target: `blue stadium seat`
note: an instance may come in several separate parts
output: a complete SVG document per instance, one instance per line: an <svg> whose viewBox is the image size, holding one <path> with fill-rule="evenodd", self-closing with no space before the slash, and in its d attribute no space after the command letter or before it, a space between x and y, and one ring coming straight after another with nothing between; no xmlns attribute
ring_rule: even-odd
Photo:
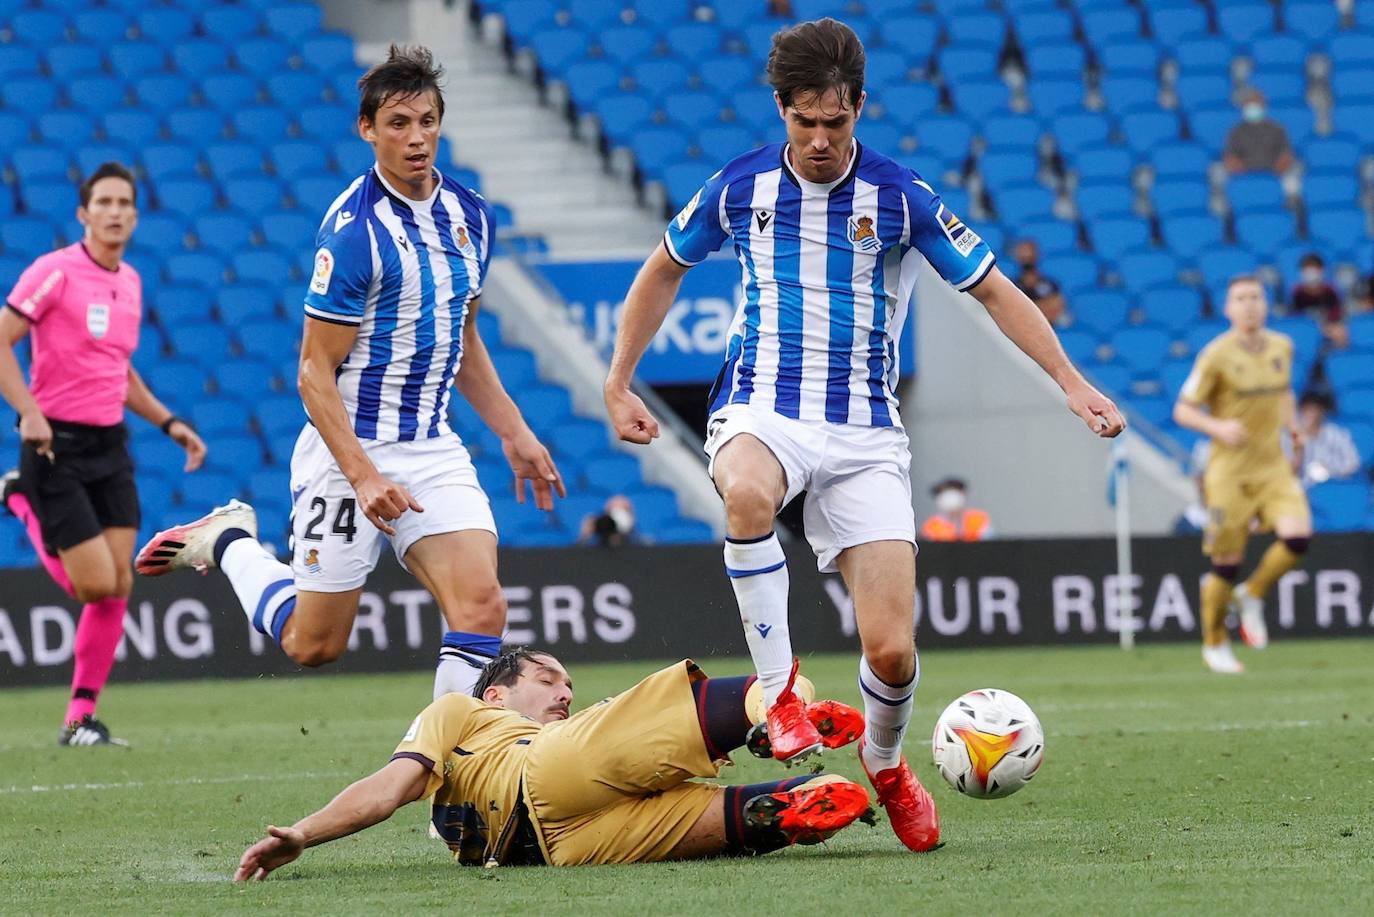
<svg viewBox="0 0 1374 917"><path fill-rule="evenodd" d="M171 352L176 356L193 361L208 371L230 358L230 336L228 330L217 322L207 321L179 324L166 329Z"/></svg>
<svg viewBox="0 0 1374 917"><path fill-rule="evenodd" d="M1252 173L1230 177L1227 193L1232 207L1240 214L1250 211L1282 208L1285 200L1285 194L1279 178L1273 175Z"/></svg>
<svg viewBox="0 0 1374 917"><path fill-rule="evenodd" d="M987 113L1004 110L1009 106L1011 97L1010 91L1006 84L999 79L976 79L955 81L949 88L955 104L955 108L966 116L980 122Z"/></svg>
<svg viewBox="0 0 1374 917"><path fill-rule="evenodd" d="M158 394L160 399L179 410L189 414L191 408L201 398L205 388L205 373L198 365L186 360L166 359L147 367L144 374L149 387Z"/></svg>
<svg viewBox="0 0 1374 917"><path fill-rule="evenodd" d="M1138 218L1110 218L1096 221L1089 227L1088 234L1094 251L1100 256L1110 260L1115 260L1132 249L1143 247L1150 242L1150 229L1146 222Z"/></svg>
<svg viewBox="0 0 1374 917"><path fill-rule="evenodd" d="M945 48L941 53L939 63L939 70L946 82L957 81L965 79L985 79L997 72L998 53L995 49L984 47L953 45Z"/></svg>
<svg viewBox="0 0 1374 917"><path fill-rule="evenodd" d="M661 99L671 91L686 87L692 73L685 63L674 57L664 57L647 60L634 64L630 69L630 75L634 84L644 91L652 98ZM767 94L756 89L752 91L763 96Z"/></svg>
<svg viewBox="0 0 1374 917"><path fill-rule="evenodd" d="M1299 150L1305 147L1314 133L1315 123L1312 109L1303 103L1284 105L1275 105L1270 108L1270 117L1281 124L1289 135L1290 144Z"/></svg>
<svg viewBox="0 0 1374 917"><path fill-rule="evenodd" d="M222 183L225 200L234 207L252 216L260 216L266 213L282 209L284 196L281 184L274 179L264 176L230 178ZM336 193L339 189L335 181Z"/></svg>
<svg viewBox="0 0 1374 917"><path fill-rule="evenodd" d="M224 268L223 258L219 255L205 250L193 252L180 252L169 256L165 259L163 272L168 282L174 284L212 286L221 281Z"/></svg>
<svg viewBox="0 0 1374 917"><path fill-rule="evenodd" d="M155 144L143 148L140 152L139 156L149 179L155 183L164 178L195 173L197 166L197 157L194 151L180 144ZM141 237L143 226L140 220L139 232Z"/></svg>
<svg viewBox="0 0 1374 917"><path fill-rule="evenodd" d="M1178 259L1174 253L1164 249L1148 250L1137 249L1126 254L1117 259L1116 268L1125 286L1132 291L1141 292L1163 285L1175 285L1178 281L1180 267Z"/></svg>
<svg viewBox="0 0 1374 917"><path fill-rule="evenodd" d="M652 29L637 24L614 26L599 33L594 39L607 60L621 66L641 59L651 54L657 43L657 37Z"/></svg>
<svg viewBox="0 0 1374 917"><path fill-rule="evenodd" d="M974 9L962 9L957 13L950 16L945 20L946 35L951 45L961 48L973 48L982 47L995 51L1000 50L1006 37L1007 25L1005 18L999 13Z"/></svg>
<svg viewBox="0 0 1374 917"><path fill-rule="evenodd" d="M1035 181L1039 167L1038 158L1034 152L1001 150L984 154L978 162L978 168L985 181L995 189L1016 184L1028 184Z"/></svg>
<svg viewBox="0 0 1374 917"><path fill-rule="evenodd" d="M1087 220L1094 222L1104 217L1134 217L1135 192L1127 182L1117 178L1117 181L1091 182L1084 182L1079 185L1076 195L1076 201L1080 214Z"/></svg>
<svg viewBox="0 0 1374 917"><path fill-rule="evenodd" d="M103 54L98 46L78 43L67 43L50 48L43 54L48 70L54 79L68 86L67 94L70 99L77 96L70 85L77 77L100 73L103 66Z"/></svg>
<svg viewBox="0 0 1374 917"><path fill-rule="evenodd" d="M908 2L893 17L881 19L883 37L889 45L904 51L920 66L928 60L937 44L940 26L938 21L932 16L916 13ZM868 6L872 7L874 3L870 0Z"/></svg>
<svg viewBox="0 0 1374 917"><path fill-rule="evenodd" d="M1059 331L1058 335L1065 352L1074 363L1081 365L1093 360L1101 342L1101 337L1096 331L1075 327Z"/></svg>
<svg viewBox="0 0 1374 917"><path fill-rule="evenodd" d="M191 218L214 206L216 201L215 189L209 182L193 175L187 175L167 178L158 182L156 189L158 201L160 208L187 218Z"/></svg>
<svg viewBox="0 0 1374 917"><path fill-rule="evenodd" d="M58 99L58 89L54 82L48 78L30 77L13 77L5 79L0 88L0 99L6 107L15 112L33 118L56 106Z"/></svg>
<svg viewBox="0 0 1374 917"><path fill-rule="evenodd" d="M244 355L269 361L280 367L283 359L298 359L298 346L300 331L297 326L275 317L253 319L234 323L237 339ZM221 314L227 313L221 300Z"/></svg>
<svg viewBox="0 0 1374 917"><path fill-rule="evenodd" d="M1141 15L1137 10L1123 6L1112 8L1101 8L1091 7L1084 10L1080 18L1084 33L1091 46L1100 48L1104 45L1117 41L1132 44L1144 44L1140 41L1141 27ZM1111 67L1111 58L1103 54L1103 59Z"/></svg>
<svg viewBox="0 0 1374 917"><path fill-rule="evenodd" d="M200 248L216 252L223 256L228 256L250 245L254 231L253 223L240 214L230 211L208 211L198 214L189 214Z"/></svg>
<svg viewBox="0 0 1374 917"><path fill-rule="evenodd" d="M207 104L224 112L231 112L255 102L260 94L260 82L254 75L238 72L212 72L200 81L200 91Z"/></svg>
<svg viewBox="0 0 1374 917"><path fill-rule="evenodd" d="M0 77L4 78L29 76L38 72L40 68L40 59L38 53L33 49L23 44L0 44Z"/></svg>
<svg viewBox="0 0 1374 917"><path fill-rule="evenodd" d="M654 111L654 107L644 95L624 93L605 95L596 102L596 111L602 122L602 129L612 141L623 142L632 136L631 132L636 128L646 125Z"/></svg>
<svg viewBox="0 0 1374 917"><path fill-rule="evenodd" d="M1348 318L1347 325L1349 336L1349 347L1374 352L1374 313L1365 313Z"/></svg>
<svg viewBox="0 0 1374 917"><path fill-rule="evenodd" d="M1164 47L1175 46L1185 36L1206 31L1208 27L1207 11L1199 4L1187 4L1157 5L1153 4L1144 8L1147 14L1152 32L1158 44Z"/></svg>
<svg viewBox="0 0 1374 917"><path fill-rule="evenodd" d="M347 88L351 91L343 97L349 97L355 88L356 78L361 75L356 63L354 43L352 37L346 34L328 31L306 39L301 45L300 57L320 73L338 75L342 73L348 80Z"/></svg>
<svg viewBox="0 0 1374 917"><path fill-rule="evenodd" d="M529 47L533 50L539 61L541 67L547 73L557 73L584 54L586 37L580 30L558 27L541 29L531 34L528 40Z"/></svg>
<svg viewBox="0 0 1374 917"><path fill-rule="evenodd" d="M1213 159L1201 144L1183 141L1160 145L1148 152L1149 159L1157 178L1168 177L1183 177L1195 180L1204 177L1209 166Z"/></svg>
<svg viewBox="0 0 1374 917"><path fill-rule="evenodd" d="M370 146L355 137L335 142L332 146L332 154L338 169L346 177L355 177L364 173L371 167L375 160L375 155Z"/></svg>
<svg viewBox="0 0 1374 917"><path fill-rule="evenodd" d="M167 128L171 139L198 147L224 137L225 123L224 115L216 110L208 108L183 108L170 112L167 116Z"/></svg>
<svg viewBox="0 0 1374 917"><path fill-rule="evenodd" d="M262 175L264 162L262 149L257 145L241 141L225 141L211 144L204 149L204 158L215 178L222 182L230 178L239 177L254 177Z"/></svg>
<svg viewBox="0 0 1374 917"><path fill-rule="evenodd" d="M1109 338L1109 342L1119 361L1134 373L1142 373L1154 370L1167 359L1172 341L1171 335L1161 328L1148 326L1124 328L1113 333Z"/></svg>
<svg viewBox="0 0 1374 917"><path fill-rule="evenodd" d="M70 169L70 161L65 151L54 148L50 143L39 146L29 146L19 147L8 151L10 163L21 185L39 181L66 180Z"/></svg>
<svg viewBox="0 0 1374 917"><path fill-rule="evenodd" d="M1215 218L1204 212L1174 214L1160 220L1161 232L1166 243L1177 252L1204 251L1209 248L1220 244L1222 240L1222 228Z"/></svg>
<svg viewBox="0 0 1374 917"><path fill-rule="evenodd" d="M621 66L605 60L580 60L570 65L563 71L562 76L574 101L584 108L603 95L614 90L620 84Z"/></svg>
<svg viewBox="0 0 1374 917"><path fill-rule="evenodd" d="M1374 351L1346 351L1329 355L1326 359L1326 375L1331 384L1338 392L1351 388L1363 386L1374 386Z"/></svg>
<svg viewBox="0 0 1374 917"><path fill-rule="evenodd" d="M696 127L706 126L719 120L724 105L714 93L703 91L686 91L671 94L663 102L664 110L671 120L676 123Z"/></svg>
<svg viewBox="0 0 1374 917"><path fill-rule="evenodd" d="M254 404L254 413L260 429L273 445L273 451L280 456L283 451L289 458L290 448L280 449L275 445L287 439L294 440L304 426L306 416L299 397L294 394L281 394L267 397Z"/></svg>
<svg viewBox="0 0 1374 917"><path fill-rule="evenodd" d="M164 48L152 42L144 41L123 41L110 46L106 52L112 72L128 82L166 69L167 56Z"/></svg>
<svg viewBox="0 0 1374 917"><path fill-rule="evenodd" d="M1057 147L1066 156L1072 159L1081 151L1099 146L1107 141L1110 130L1110 122L1100 114L1080 113L1082 114L1062 114L1054 117L1051 124Z"/></svg>
<svg viewBox="0 0 1374 917"><path fill-rule="evenodd" d="M129 19L122 11L92 6L82 9L74 10L70 18L70 28L75 39L99 47L104 45L116 38L125 37L129 29Z"/></svg>
<svg viewBox="0 0 1374 917"><path fill-rule="evenodd" d="M1173 332L1184 331L1196 323L1200 317L1202 308L1201 296L1195 288L1181 286L1155 288L1144 294L1139 303L1147 321Z"/></svg>
<svg viewBox="0 0 1374 917"><path fill-rule="evenodd" d="M567 390L559 386L534 384L527 387L515 394L522 413L532 428L537 432L549 429L572 414L572 408Z"/></svg>
<svg viewBox="0 0 1374 917"><path fill-rule="evenodd" d="M275 38L260 37L243 40L234 46L233 55L240 69L248 73L263 74L273 73L287 68L291 52L287 44Z"/></svg>
<svg viewBox="0 0 1374 917"><path fill-rule="evenodd" d="M1275 28L1274 8L1271 4L1258 0L1249 3L1233 0L1233 2L1219 4L1216 11L1219 30L1231 40L1238 42L1247 42Z"/></svg>
<svg viewBox="0 0 1374 917"><path fill-rule="evenodd" d="M684 131L671 127L655 127L640 131L634 139L633 147L641 168L652 175L656 175L669 164L682 158L691 145L690 138Z"/></svg>
<svg viewBox="0 0 1374 917"><path fill-rule="evenodd" d="M1039 119L1028 115L999 114L983 119L980 129L980 134L991 149L1006 147L1025 149L1035 147L1044 131Z"/></svg>
<svg viewBox="0 0 1374 917"><path fill-rule="evenodd" d="M1122 363L1118 362L1109 363L1093 362L1083 364L1083 369L1094 383L1108 394L1122 399L1129 391L1132 375L1132 370Z"/></svg>
<svg viewBox="0 0 1374 917"><path fill-rule="evenodd" d="M272 145L268 150L268 160L273 166L278 175L287 179L301 176L307 176L329 171L326 150L318 143L306 140L285 141Z"/></svg>
<svg viewBox="0 0 1374 917"><path fill-rule="evenodd" d="M354 137L357 114L356 107L336 103L304 106L295 112L296 120L300 128L301 136L319 141L335 141Z"/></svg>
<svg viewBox="0 0 1374 917"><path fill-rule="evenodd" d="M1153 77L1126 74L1119 76L1108 76L1102 80L1100 88L1107 106L1114 112L1121 113L1143 108L1153 108L1157 105L1159 93L1159 85Z"/></svg>
<svg viewBox="0 0 1374 917"><path fill-rule="evenodd" d="M1160 368L1160 382L1164 394L1172 400L1176 400L1181 391L1183 385L1193 368L1193 359L1168 361Z"/></svg>
<svg viewBox="0 0 1374 917"><path fill-rule="evenodd" d="M1026 49L1027 64L1034 79L1046 77L1063 77L1082 76L1086 66L1086 56L1082 46L1071 42L1035 44Z"/></svg>
<svg viewBox="0 0 1374 917"><path fill-rule="evenodd" d="M1238 243L1262 255L1272 254L1294 237L1296 232L1296 225L1292 213L1280 210L1272 210L1259 212L1239 213L1235 220L1235 231Z"/></svg>
<svg viewBox="0 0 1374 917"><path fill-rule="evenodd" d="M234 255L231 262L236 279L245 282L263 284L279 283L291 277L291 261L286 255L270 249L240 250Z"/></svg>
<svg viewBox="0 0 1374 917"><path fill-rule="evenodd" d="M271 286L260 283L240 282L219 287L216 301L224 322L239 330L239 341L249 350L249 343L242 330L246 323L270 319L276 322L276 294ZM304 290L296 290L294 298L300 300L305 297ZM274 278L279 281L285 278Z"/></svg>
<svg viewBox="0 0 1374 917"><path fill-rule="evenodd" d="M1176 80L1175 89L1185 109L1197 109L1209 106L1227 106L1231 103L1232 87L1230 77L1222 73L1207 73L1185 72Z"/></svg>
<svg viewBox="0 0 1374 917"><path fill-rule="evenodd" d="M640 465L637 459L617 451L589 461L583 466L583 479L586 486L610 493L620 492L638 487L642 482Z"/></svg>
<svg viewBox="0 0 1374 917"><path fill-rule="evenodd" d="M1100 146L1081 150L1072 165L1081 182L1118 182L1123 183L1128 182L1134 167L1134 159L1128 151L1116 146Z"/></svg>
<svg viewBox="0 0 1374 917"><path fill-rule="evenodd" d="M1283 4L1281 11L1286 29L1309 40L1324 41L1336 31L1339 26L1339 12L1335 4L1324 0L1295 0Z"/></svg>
<svg viewBox="0 0 1374 917"><path fill-rule="evenodd" d="M243 496L236 476L225 472L201 468L197 473L185 475L177 489L183 509L175 511L181 524L186 521L186 516L208 513L214 506L221 505L230 499Z"/></svg>
<svg viewBox="0 0 1374 917"><path fill-rule="evenodd" d="M1342 418L1355 418L1364 420L1368 422L1374 422L1374 387L1364 386L1358 386L1345 389L1338 393L1338 407Z"/></svg>
<svg viewBox="0 0 1374 917"><path fill-rule="evenodd" d="M179 250L183 247L188 231L186 221L174 214L149 210L140 213L135 237L139 243L155 251L166 253ZM144 275L145 295L147 294L148 277Z"/></svg>
<svg viewBox="0 0 1374 917"><path fill-rule="evenodd" d="M204 34L226 42L236 42L258 35L262 27L262 19L260 13L256 10L244 5L218 5L204 10L199 14Z"/></svg>
<svg viewBox="0 0 1374 917"><path fill-rule="evenodd" d="M1179 123L1176 114L1154 108L1148 108L1130 112L1123 115L1120 121L1121 132L1130 148L1141 155L1148 155L1158 148L1177 140L1179 136Z"/></svg>
<svg viewBox="0 0 1374 917"><path fill-rule="evenodd" d="M970 144L973 138L973 128L962 119L950 117L933 117L922 119L916 127L916 137L921 151L933 153L941 158L947 165L963 161L969 154Z"/></svg>
<svg viewBox="0 0 1374 917"><path fill-rule="evenodd" d="M54 246L54 233L53 226L48 220L36 217L15 216L0 221L0 243L7 255L16 256L27 262L51 250Z"/></svg>
<svg viewBox="0 0 1374 917"><path fill-rule="evenodd" d="M264 214L259 222L265 242L269 245L284 249L288 251L309 249L313 248L318 224L318 220L296 211L279 211Z"/></svg>
<svg viewBox="0 0 1374 917"><path fill-rule="evenodd" d="M552 24L559 5L549 0L509 0L501 4L499 11L505 22L508 33L515 36L524 36L543 26Z"/></svg>
<svg viewBox="0 0 1374 917"><path fill-rule="evenodd" d="M270 75L266 81L268 95L282 105L288 107L319 102L324 100L328 82L321 74L310 70L294 70Z"/></svg>
<svg viewBox="0 0 1374 917"><path fill-rule="evenodd" d="M250 403L254 403L275 393L274 380L276 374L271 364L265 361L249 358L241 358L214 368L214 377L221 393L235 396Z"/></svg>
<svg viewBox="0 0 1374 917"><path fill-rule="evenodd" d="M289 183L290 194L295 200L298 207L308 214L322 216L329 205L347 185L335 176L325 176L297 179ZM493 205L494 213L499 217L500 211L496 209L500 205ZM269 211L277 207L268 207ZM498 226L502 225L498 218Z"/></svg>
<svg viewBox="0 0 1374 917"><path fill-rule="evenodd" d="M37 48L50 46L63 40L67 24L65 18L56 11L47 9L24 9L15 13L6 25L12 34L13 40Z"/></svg>
<svg viewBox="0 0 1374 917"><path fill-rule="evenodd" d="M1367 147L1374 144L1374 100L1365 99L1363 103L1349 103L1339 98L1333 112L1333 120L1335 129L1347 135Z"/></svg>
<svg viewBox="0 0 1374 917"><path fill-rule="evenodd" d="M702 77L708 80L719 64L728 61L749 62L741 56L718 57L721 47L721 32L713 23L697 22L680 22L668 28L663 34L664 44L685 59L701 61Z"/></svg>
<svg viewBox="0 0 1374 917"><path fill-rule="evenodd" d="M229 121L238 136L265 143L286 139L291 126L291 116L288 110L272 105L255 105L242 108L229 113Z"/></svg>
<svg viewBox="0 0 1374 917"><path fill-rule="evenodd" d="M1357 481L1331 481L1312 487L1307 493L1319 531L1345 531L1359 529L1369 508L1370 492L1368 483Z"/></svg>
<svg viewBox="0 0 1374 917"><path fill-rule="evenodd" d="M1332 250L1343 255L1352 249L1356 241L1368 238L1368 220L1364 211L1352 206L1347 208L1336 208L1324 209L1308 214L1308 225L1310 236L1315 240L1327 246Z"/></svg>
<svg viewBox="0 0 1374 917"><path fill-rule="evenodd" d="M1081 326L1100 337L1108 335L1125 326L1130 308L1130 301L1124 294L1114 291L1105 290L1075 297L1071 309L1075 327Z"/></svg>
<svg viewBox="0 0 1374 917"><path fill-rule="evenodd" d="M1320 138L1309 142L1302 152L1302 158L1305 165L1310 171L1349 171L1351 163L1358 161L1360 154L1360 144L1349 136L1341 135Z"/></svg>
<svg viewBox="0 0 1374 917"><path fill-rule="evenodd" d="M1099 266L1095 257L1085 254L1067 254L1051 255L1047 254L1042 259L1042 268L1047 275L1056 279L1063 290L1071 295L1095 289L1098 284Z"/></svg>
<svg viewBox="0 0 1374 917"><path fill-rule="evenodd" d="M72 222L79 202L75 185L65 179L36 181L30 183L20 189L20 197L30 214L47 217L50 222L64 225Z"/></svg>
<svg viewBox="0 0 1374 917"><path fill-rule="evenodd" d="M897 50L880 47L867 51L866 78L876 87L905 82L910 78L911 65L910 58Z"/></svg>
<svg viewBox="0 0 1374 917"><path fill-rule="evenodd" d="M144 9L138 13L136 22L142 37L166 45L191 37L196 25L195 16L187 10L173 7L154 7Z"/></svg>
<svg viewBox="0 0 1374 917"><path fill-rule="evenodd" d="M684 160L664 167L662 174L662 179L667 190L669 200L674 207L683 207L702 186L704 182L716 168L700 160Z"/></svg>
<svg viewBox="0 0 1374 917"><path fill-rule="evenodd" d="M737 155L755 147L755 135L751 130L734 124L718 124L703 129L697 133L697 143L705 151L721 151L725 156Z"/></svg>
<svg viewBox="0 0 1374 917"><path fill-rule="evenodd" d="M266 9L265 17L268 30L289 42L297 42L320 31L323 23L322 8L314 2L272 6Z"/></svg>
<svg viewBox="0 0 1374 917"><path fill-rule="evenodd" d="M994 201L999 216L1004 220L1022 220L1051 217L1055 196L1047 189L1037 184L1006 186L995 194Z"/></svg>
<svg viewBox="0 0 1374 917"><path fill-rule="evenodd" d="M1208 204L1210 193L1207 183L1200 179L1165 178L1156 181L1151 190L1151 195L1155 211L1160 216L1170 216L1181 213L1190 213L1205 209Z"/></svg>
<svg viewBox="0 0 1374 917"><path fill-rule="evenodd" d="M1224 285L1234 276L1253 272L1259 263L1254 253L1243 248L1230 246L1210 246L1197 249L1197 266L1207 287L1212 288Z"/></svg>
<svg viewBox="0 0 1374 917"><path fill-rule="evenodd" d="M699 68L702 84L718 93L731 94L743 89L759 87L760 73L757 64L747 57L736 55L720 55L700 61Z"/></svg>

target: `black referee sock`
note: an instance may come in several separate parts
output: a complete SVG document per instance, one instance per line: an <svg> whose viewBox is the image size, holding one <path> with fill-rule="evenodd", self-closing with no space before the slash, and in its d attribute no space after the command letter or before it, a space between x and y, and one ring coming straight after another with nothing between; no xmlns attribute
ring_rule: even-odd
<svg viewBox="0 0 1374 917"><path fill-rule="evenodd" d="M228 528L217 539L213 549L213 556L216 567L220 566L223 555L231 543L240 539L253 537L246 530L239 528Z"/></svg>
<svg viewBox="0 0 1374 917"><path fill-rule="evenodd" d="M756 675L719 678L708 678L692 682L691 686L696 704L699 723L708 753L713 760L723 758L733 750L743 746L748 732L753 725L745 710L745 696Z"/></svg>
<svg viewBox="0 0 1374 917"><path fill-rule="evenodd" d="M745 817L744 806L756 796L786 791L815 779L814 775L802 775L777 781L747 785L733 785L725 787L724 818L726 845L724 855L743 856L764 854L788 846L790 842L781 831L773 828L762 828L750 825Z"/></svg>

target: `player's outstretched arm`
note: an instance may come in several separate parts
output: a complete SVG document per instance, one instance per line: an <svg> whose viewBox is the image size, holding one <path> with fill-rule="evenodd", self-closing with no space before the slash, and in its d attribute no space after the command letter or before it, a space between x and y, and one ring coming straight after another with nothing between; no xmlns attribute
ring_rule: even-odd
<svg viewBox="0 0 1374 917"><path fill-rule="evenodd" d="M525 501L525 481L530 482L538 509L552 511L554 495L566 497L566 487L550 454L526 423L518 407L504 387L482 339L475 318L481 300L474 300L463 330L464 344L462 360L457 377L457 388L486 424L502 441L503 450L514 473L514 485L517 502Z"/></svg>
<svg viewBox="0 0 1374 917"><path fill-rule="evenodd" d="M389 818L395 810L422 797L427 784L429 772L422 764L410 759L395 759L378 771L350 785L322 809L289 827L268 826L268 836L249 847L243 855L234 876L234 881L261 880L273 871L295 860L308 848L355 833Z"/></svg>
<svg viewBox="0 0 1374 917"><path fill-rule="evenodd" d="M177 417L157 398L137 371L130 365L128 372L128 383L125 404L132 412L160 428L166 425L165 433L186 452L185 472L193 472L202 466L207 453L207 447L196 431L185 421Z"/></svg>
<svg viewBox="0 0 1374 917"><path fill-rule="evenodd" d="M407 510L424 511L406 489L383 476L368 458L352 428L336 383L336 370L352 350L357 334L357 326L317 319L306 315L298 374L298 388L307 413L339 467L355 491L359 506L372 524L388 535L394 535L396 530L389 524Z"/></svg>
<svg viewBox="0 0 1374 917"><path fill-rule="evenodd" d="M994 266L985 278L968 292L982 303L1003 333L1038 364L1065 392L1069 409L1083 420L1093 432L1102 437L1115 437L1124 430L1126 422L1116 405L1087 381L1067 357L1052 327L1032 301Z"/></svg>
<svg viewBox="0 0 1374 917"><path fill-rule="evenodd" d="M613 427L621 440L639 444L648 444L659 435L659 425L642 400L630 388L638 364L674 302L683 277L689 269L672 259L660 244L644 263L627 293L604 391L604 396Z"/></svg>

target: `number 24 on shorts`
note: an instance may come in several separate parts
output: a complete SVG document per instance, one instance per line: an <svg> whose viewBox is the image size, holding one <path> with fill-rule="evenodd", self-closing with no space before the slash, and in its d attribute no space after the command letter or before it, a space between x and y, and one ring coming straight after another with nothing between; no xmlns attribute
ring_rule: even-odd
<svg viewBox="0 0 1374 917"><path fill-rule="evenodd" d="M336 508L330 530L330 534L342 536L346 543L352 543L357 533L356 518L356 500L352 497L340 499ZM304 541L323 541L326 535L320 529L329 514L329 504L323 497L316 497L311 500L310 509L310 519L302 535Z"/></svg>

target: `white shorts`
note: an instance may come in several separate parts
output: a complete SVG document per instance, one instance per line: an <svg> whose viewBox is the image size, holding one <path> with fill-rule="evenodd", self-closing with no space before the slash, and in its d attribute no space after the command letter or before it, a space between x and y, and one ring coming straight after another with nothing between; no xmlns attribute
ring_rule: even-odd
<svg viewBox="0 0 1374 917"><path fill-rule="evenodd" d="M911 460L906 432L899 427L873 427L791 419L773 411L744 404L730 404L713 414L708 423L709 435L705 445L713 479L715 459L720 449L736 435L751 434L769 448L783 468L787 489L784 505L803 490L807 491L803 514L806 534L821 573L837 573L836 558L846 548L877 541L900 540L915 544L915 522L909 473Z"/></svg>
<svg viewBox="0 0 1374 917"><path fill-rule="evenodd" d="M345 592L362 586L379 559L385 536L357 507L355 493L314 425L306 424L295 445L291 462L292 520L292 568L298 590L318 592ZM405 488L425 510L421 513L408 510L391 523L397 534L389 539L395 554L404 567L404 555L415 542L428 535L467 530L497 531L488 500L480 486L468 453L455 433L434 438L404 442L361 441L365 452L381 474Z"/></svg>

